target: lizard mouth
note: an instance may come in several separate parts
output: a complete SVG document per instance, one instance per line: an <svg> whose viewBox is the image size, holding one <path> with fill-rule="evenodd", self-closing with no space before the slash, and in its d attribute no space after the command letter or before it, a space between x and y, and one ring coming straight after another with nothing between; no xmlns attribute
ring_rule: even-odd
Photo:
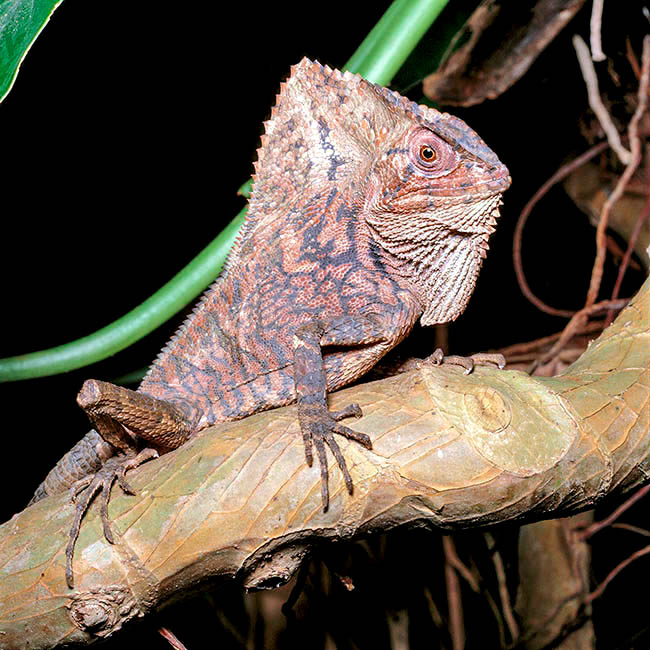
<svg viewBox="0 0 650 650"><path fill-rule="evenodd" d="M500 194L504 192L510 187L512 180L509 171L506 166L501 163L497 163L484 171L481 178L474 181L474 185L475 191L471 193L487 198L488 195Z"/></svg>
<svg viewBox="0 0 650 650"><path fill-rule="evenodd" d="M438 199L452 199L456 201L465 202L468 198L472 201L480 201L487 200L502 194L510 187L512 180L509 171L505 166L501 164L485 170L473 178L457 183L451 183L445 187L429 188L429 195ZM417 195L419 191L415 190L412 194Z"/></svg>

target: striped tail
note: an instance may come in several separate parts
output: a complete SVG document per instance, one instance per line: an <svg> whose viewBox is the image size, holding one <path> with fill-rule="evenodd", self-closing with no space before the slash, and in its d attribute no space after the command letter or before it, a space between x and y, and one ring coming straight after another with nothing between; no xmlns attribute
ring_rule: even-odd
<svg viewBox="0 0 650 650"><path fill-rule="evenodd" d="M64 492L70 488L79 480L98 471L107 459L114 455L114 448L110 445L93 429L88 432L73 448L62 457L48 474L44 481L40 484L28 505L32 504L48 496Z"/></svg>

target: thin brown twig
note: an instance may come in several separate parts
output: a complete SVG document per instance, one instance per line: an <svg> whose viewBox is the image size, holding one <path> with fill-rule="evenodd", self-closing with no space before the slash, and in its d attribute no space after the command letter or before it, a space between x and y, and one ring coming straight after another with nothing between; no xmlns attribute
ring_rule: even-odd
<svg viewBox="0 0 650 650"><path fill-rule="evenodd" d="M530 358L511 364L513 370L521 370L528 373L534 374L539 377L553 377L557 375L579 359L584 352L586 348L567 347L563 348L551 361L541 362Z"/></svg>
<svg viewBox="0 0 650 650"><path fill-rule="evenodd" d="M630 300L626 299L619 299L617 300L605 300L593 305L585 307L573 315L557 341L542 357L534 362L529 370L530 375L538 367L548 362L555 357L570 340L575 336L578 331L582 330L585 326L589 317L595 313L606 310L619 310L624 308Z"/></svg>
<svg viewBox="0 0 650 650"><path fill-rule="evenodd" d="M222 626L232 637L236 644L237 644L241 647L246 647L246 639L233 624L223 610L221 606L217 605L213 597L210 592L204 592L203 597L211 608L213 614Z"/></svg>
<svg viewBox="0 0 650 650"><path fill-rule="evenodd" d="M628 182L632 177L641 160L641 142L638 132L638 126L641 118L646 109L648 88L650 73L650 35L646 35L643 41L642 70L639 86L637 108L628 125L628 135L630 147L630 159L614 189L605 202L601 211L600 220L597 227L596 236L597 250L585 307L593 305L596 301L602 278L606 248L606 242L605 233L611 209L622 195Z"/></svg>
<svg viewBox="0 0 650 650"><path fill-rule="evenodd" d="M612 256L615 261L618 260L620 265L625 256L625 251L621 249L621 248L613 237L609 236L607 238L607 245L608 251ZM641 266L634 261L635 260L630 259L628 266L637 270L641 270Z"/></svg>
<svg viewBox="0 0 650 650"><path fill-rule="evenodd" d="M610 526L613 528L625 530L639 534L643 536L650 537L650 530L628 524L624 523L615 523Z"/></svg>
<svg viewBox="0 0 650 650"><path fill-rule="evenodd" d="M597 76L588 47L582 38L576 34L572 39L580 67L587 89L589 105L596 116L605 134L610 145L624 165L630 164L632 154L623 145L618 131L600 96Z"/></svg>
<svg viewBox="0 0 650 650"><path fill-rule="evenodd" d="M531 354L536 352L547 345L553 343L561 337L562 332L558 332L553 334L530 341L511 345L497 350L497 352L503 354L508 360L512 357ZM595 321L588 324L576 331L574 335L584 335L598 333L604 328L604 321Z"/></svg>
<svg viewBox="0 0 650 650"><path fill-rule="evenodd" d="M408 641L410 622L408 609L387 610L386 622L388 629L389 643L389 647L395 650L408 650ZM324 646L327 648L336 648L333 637L331 643Z"/></svg>
<svg viewBox="0 0 650 650"><path fill-rule="evenodd" d="M585 597L584 601L585 605L590 603L597 598L601 596L604 591L611 581L626 567L635 560L650 553L650 544L637 551L618 564L606 577L596 589Z"/></svg>
<svg viewBox="0 0 650 650"><path fill-rule="evenodd" d="M585 351L586 346L581 345L573 347L566 347L558 353L553 361L555 366L559 363L569 365L575 361ZM507 358L507 367L514 370L519 369L524 370L520 366L533 363L541 352L532 353L514 355ZM550 374L544 373L539 376L554 376L554 372ZM544 365L547 369L551 367ZM538 365L535 370L539 369Z"/></svg>
<svg viewBox="0 0 650 650"><path fill-rule="evenodd" d="M480 587L477 580L470 570L460 559L456 550L455 545L451 544L445 547L445 560L467 581L471 588L476 593L480 593Z"/></svg>
<svg viewBox="0 0 650 650"><path fill-rule="evenodd" d="M516 275L520 288L525 297L541 311L553 315L569 318L576 312L572 310L562 310L551 307L534 295L527 282L523 270L521 251L523 229L532 210L542 197L556 184L578 168L602 152L609 146L607 142L602 142L595 145L568 163L562 166L540 187L526 204L519 216L513 236L513 262Z"/></svg>
<svg viewBox="0 0 650 650"><path fill-rule="evenodd" d="M158 631L160 635L168 641L171 647L175 650L187 650L185 645L168 629L164 627L160 627Z"/></svg>
<svg viewBox="0 0 650 650"><path fill-rule="evenodd" d="M461 650L465 645L465 640L464 621L461 592L457 574L455 569L448 559L456 555L452 538L448 535L442 536L443 549L446 561L444 567L448 603L449 619L449 629L453 650Z"/></svg>
<svg viewBox="0 0 650 650"><path fill-rule="evenodd" d="M637 79L640 79L641 73L641 69L639 65L638 61L633 50L629 36L626 39L626 57L630 64Z"/></svg>
<svg viewBox="0 0 650 650"><path fill-rule="evenodd" d="M506 628L501 610L497 602L483 582L481 585L481 594L485 599L494 617L498 632L499 640L499 648L505 648L508 644L506 640ZM470 570L473 576L475 576L478 583L481 583L481 570L477 567L476 563L472 558Z"/></svg>
<svg viewBox="0 0 650 650"><path fill-rule="evenodd" d="M507 580L502 558L496 547L495 541L492 535L488 531L484 535L491 553L497 579L498 587L503 613L513 643L519 638L520 630L515 618L507 586Z"/></svg>
<svg viewBox="0 0 650 650"><path fill-rule="evenodd" d="M602 50L601 33L603 6L604 0L593 0L592 7L592 11L590 21L590 36L591 54L593 61L599 62L605 60L606 57Z"/></svg>
<svg viewBox="0 0 650 650"><path fill-rule="evenodd" d="M633 505L647 494L650 490L650 484L634 492L630 497L612 512L609 516L604 519L594 523L586 528L576 532L576 537L578 541L583 541L589 538L599 531L611 524L622 514Z"/></svg>
<svg viewBox="0 0 650 650"><path fill-rule="evenodd" d="M436 627L440 630L444 629L444 620L439 608L436 604L429 588L425 587L424 590L424 594L431 617L431 619Z"/></svg>
<svg viewBox="0 0 650 650"><path fill-rule="evenodd" d="M629 240L627 248L622 258L614 288L612 292L611 299L615 299L618 297L623 278L630 261L632 253L644 223L650 215L650 193L647 198L643 210L637 219ZM613 320L613 314L610 313L607 318L607 325ZM650 186L650 163L647 167L648 182Z"/></svg>
<svg viewBox="0 0 650 650"><path fill-rule="evenodd" d="M505 628L502 615L497 603L489 591L485 590L484 595L495 620L499 637L499 648L506 648L506 637Z"/></svg>

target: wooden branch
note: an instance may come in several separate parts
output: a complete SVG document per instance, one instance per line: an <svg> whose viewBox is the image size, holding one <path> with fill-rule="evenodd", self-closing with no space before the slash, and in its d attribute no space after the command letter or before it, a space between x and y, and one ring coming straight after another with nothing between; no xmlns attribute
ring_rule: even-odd
<svg viewBox="0 0 650 650"><path fill-rule="evenodd" d="M187 592L237 578L245 588L269 588L288 582L314 543L376 534L404 524L451 530L508 521L526 522L573 513L592 506L607 495L647 483L650 474L649 365L650 279L639 294L583 356L558 378L533 378L520 372L480 369L468 377L455 368L426 367L398 376L350 388L330 396L331 407L336 409L356 400L363 407L364 417L350 424L373 437L373 451L340 440L355 483L355 495L349 496L331 457L331 509L321 512L318 468L306 466L294 407L281 408L211 429L180 449L143 466L128 476L139 495L126 497L116 487L109 511L118 540L113 546L105 542L96 508L85 519L74 556L76 590L66 588L64 551L74 508L65 496L48 498L21 512L0 527L0 649L55 648L74 641L83 644L116 631L127 621L143 616Z"/></svg>

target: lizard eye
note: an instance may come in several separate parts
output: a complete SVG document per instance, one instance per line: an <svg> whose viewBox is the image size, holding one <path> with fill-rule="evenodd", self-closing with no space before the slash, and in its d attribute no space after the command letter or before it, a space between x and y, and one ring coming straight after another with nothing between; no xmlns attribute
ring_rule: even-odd
<svg viewBox="0 0 650 650"><path fill-rule="evenodd" d="M412 134L409 145L409 156L416 169L433 178L447 174L453 171L458 165L458 156L450 145L427 128L420 128Z"/></svg>
<svg viewBox="0 0 650 650"><path fill-rule="evenodd" d="M427 145L421 145L419 153L420 158L424 163L428 163L432 162L436 159L437 155L433 148Z"/></svg>

